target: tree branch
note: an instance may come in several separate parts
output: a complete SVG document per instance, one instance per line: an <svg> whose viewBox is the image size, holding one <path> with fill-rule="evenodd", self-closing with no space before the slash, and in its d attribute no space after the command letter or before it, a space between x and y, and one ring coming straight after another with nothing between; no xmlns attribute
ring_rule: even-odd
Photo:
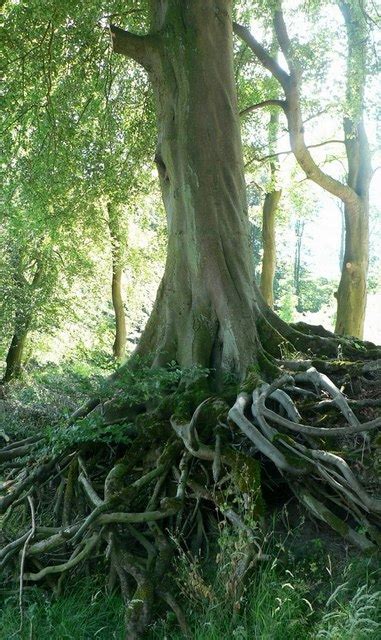
<svg viewBox="0 0 381 640"><path fill-rule="evenodd" d="M278 63L255 38L246 27L237 23L233 22L233 30L236 35L247 44L266 69L268 69L280 83L285 92L289 82L289 76L286 71L284 71Z"/></svg>
<svg viewBox="0 0 381 640"><path fill-rule="evenodd" d="M292 148L288 150L282 151L274 153L264 156L260 158L254 157L249 160L245 165L245 168L255 161L259 162L263 162L272 158L277 157L283 155L288 155L292 152ZM345 144L344 140L333 139L329 140L323 142L311 145L308 145L307 149L321 147L330 144L336 143L341 144Z"/></svg>
<svg viewBox="0 0 381 640"><path fill-rule="evenodd" d="M262 108L269 106L276 106L282 108L285 112L287 104L285 100L275 99L269 99L259 103L251 105L240 111L239 114L240 116L244 116L253 111Z"/></svg>
<svg viewBox="0 0 381 640"><path fill-rule="evenodd" d="M116 53L121 54L133 59L147 69L151 66L152 58L152 36L141 36L122 29L114 25L110 24L110 32L112 41L113 51Z"/></svg>
<svg viewBox="0 0 381 640"><path fill-rule="evenodd" d="M279 8L274 15L274 26L280 46L290 69L290 74L286 73L277 62L251 34L247 28L233 22L234 33L244 40L264 67L269 70L280 83L285 93L284 109L287 119L291 149L298 163L305 173L307 177L333 195L341 199L344 203L353 205L358 203L358 197L355 191L349 186L342 183L323 171L312 157L306 144L304 136L304 126L301 108L301 100L299 84L300 75L292 56L291 45L281 7L281 2L279 2Z"/></svg>
<svg viewBox="0 0 381 640"><path fill-rule="evenodd" d="M273 19L274 27L275 32L282 52L290 70L290 76L295 76L297 73L297 68L294 60L292 54L292 47L290 39L288 34L286 25L284 19L283 13L281 9L275 11Z"/></svg>

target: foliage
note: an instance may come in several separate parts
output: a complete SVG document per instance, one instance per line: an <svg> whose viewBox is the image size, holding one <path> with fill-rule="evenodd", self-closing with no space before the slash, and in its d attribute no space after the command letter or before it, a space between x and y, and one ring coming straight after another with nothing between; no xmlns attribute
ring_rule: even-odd
<svg viewBox="0 0 381 640"><path fill-rule="evenodd" d="M380 605L381 591L370 591L367 585L360 586L349 601L343 600L342 591L345 597L346 584L344 583L338 586L325 605L331 610L324 614L322 619L321 624L316 636L317 640L351 640L353 639L360 640L375 636L381 631L380 614Z"/></svg>
<svg viewBox="0 0 381 640"><path fill-rule="evenodd" d="M323 306L332 305L334 294L337 288L336 282L323 277L314 278L310 272L306 268L302 268L299 296L297 302L297 310L300 312L304 312L308 311L315 312L319 311Z"/></svg>
<svg viewBox="0 0 381 640"><path fill-rule="evenodd" d="M376 635L381 626L380 591L381 577L377 562L370 562L356 557L343 559L338 554L335 565L331 554L338 552L329 548L329 541L318 538L308 538L302 533L304 525L301 521L299 525L282 539L275 530L270 531L266 551L269 558L255 568L244 592L237 601L235 592L229 591L229 580L234 572L235 560L243 551L238 537L226 536L223 530L219 540L219 549L217 573L210 577L208 566L197 558L182 557L183 568L180 578L187 611L192 611L191 630L192 636L204 640L214 640L218 638L230 638L268 640L292 640L296 637L313 640L317 638L363 640L371 633ZM153 638L178 638L169 619L167 624L158 623Z"/></svg>
<svg viewBox="0 0 381 640"><path fill-rule="evenodd" d="M0 245L2 282L0 292L3 351L13 333L19 331L18 317L22 316L27 332L38 330L48 331L75 316L78 300L75 293L79 286L86 286L97 270L97 255L110 250L105 207L107 201L119 209L118 227L125 237L126 215L144 210L137 204L152 188L152 171L148 162L153 156L152 140L153 112L145 77L137 73L134 65L124 64L111 53L106 26L110 10L125 10L125 3L114 2L112 7L98 0L83 6L71 2L42 4L36 0L27 5L23 2L6 2L4 10L4 60L6 91L4 105L4 150L2 168L4 187L0 223L3 231ZM144 2L137 13L135 2L132 19L138 27L145 15ZM38 273L38 287L31 286ZM143 90L146 99L139 98ZM124 249L126 237L121 244Z"/></svg>

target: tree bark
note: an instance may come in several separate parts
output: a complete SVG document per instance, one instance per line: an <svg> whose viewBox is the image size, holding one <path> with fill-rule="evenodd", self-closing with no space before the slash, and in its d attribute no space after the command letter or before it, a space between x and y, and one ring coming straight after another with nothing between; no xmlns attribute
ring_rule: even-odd
<svg viewBox="0 0 381 640"><path fill-rule="evenodd" d="M275 229L275 221L276 213L281 194L281 190L275 190L266 194L264 203L262 216L263 220L262 233L263 250L262 267L260 287L263 297L269 306L273 308L274 302L274 296L273 291L276 266L276 252Z"/></svg>
<svg viewBox="0 0 381 640"><path fill-rule="evenodd" d="M157 165L168 224L168 249L165 271L152 314L138 346L138 353L154 353L156 365L175 360L183 367L197 364L242 375L257 360L259 345L255 324L256 319L253 263L250 255L247 209L240 132L233 67L231 0L195 0L188 4L177 0L169 4L155 3L153 27L161 30L149 36L146 52L136 54L144 63L151 79L156 99L158 142L155 160ZM118 32L112 27L114 47L118 52Z"/></svg>
<svg viewBox="0 0 381 640"><path fill-rule="evenodd" d="M118 213L114 208L110 201L107 205L109 230L111 239L112 269L112 301L115 317L115 337L113 345L113 356L121 361L125 354L127 336L125 315L122 291L122 281L123 271L122 250L119 226L118 221Z"/></svg>
<svg viewBox="0 0 381 640"><path fill-rule="evenodd" d="M348 164L347 184L357 196L356 203L344 202L344 212L346 232L343 266L337 295L338 305L335 333L363 337L367 295L367 278L369 258L369 188L372 175L371 158L364 122L364 96L366 77L366 41L367 37L365 19L360 4L338 0L344 18L348 41L346 97L347 107L347 114L344 120L345 145Z"/></svg>
<svg viewBox="0 0 381 640"><path fill-rule="evenodd" d="M336 357L338 343L334 338L308 335L288 326L268 307L255 283L253 261L251 256L242 153L233 64L231 0L194 0L191 4L175 0L170 3L152 0L152 31L146 36L136 36L114 26L110 27L115 52L132 57L145 68L151 80L155 97L158 137L156 159L164 205L167 213L168 247L165 270L151 315L137 347L137 355L150 355L154 365L163 366L172 361L185 368L196 364L215 370L217 379L225 371L242 378L253 366L274 374L266 354L279 357L285 341L300 351ZM350 187L328 177L328 182L338 186L350 203L358 202L358 196ZM277 75L286 86L288 75L265 51L264 60L270 59ZM355 350L348 341L342 349L349 355Z"/></svg>
<svg viewBox="0 0 381 640"><path fill-rule="evenodd" d="M349 335L362 338L364 329L367 293L367 278L369 254L369 217L368 196L362 198L353 206L346 205L344 209L345 223L345 243L343 264L339 286L336 295L338 303L335 333L343 335Z"/></svg>

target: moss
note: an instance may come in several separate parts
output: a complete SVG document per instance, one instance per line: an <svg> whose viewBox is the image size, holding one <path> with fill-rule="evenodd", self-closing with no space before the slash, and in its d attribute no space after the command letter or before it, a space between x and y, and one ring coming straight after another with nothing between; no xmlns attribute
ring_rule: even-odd
<svg viewBox="0 0 381 640"><path fill-rule="evenodd" d="M261 371L260 367L258 363L251 366L248 370L245 379L242 383L239 390L242 393L252 393L254 389L264 382L261 378Z"/></svg>
<svg viewBox="0 0 381 640"><path fill-rule="evenodd" d="M273 328L265 319L261 314L257 321L257 328L260 338L262 344L266 344L266 349L268 353L275 357L281 357L281 352L282 346L284 343L284 337Z"/></svg>
<svg viewBox="0 0 381 640"><path fill-rule="evenodd" d="M314 367L319 371L323 373L343 373L343 371L351 375L357 375L361 373L362 368L364 364L363 361L352 361L336 359L325 358L314 358L311 362Z"/></svg>
<svg viewBox="0 0 381 640"><path fill-rule="evenodd" d="M108 475L105 485L106 492L108 497L113 496L118 493L123 489L125 484L126 478L129 468L127 463L121 461L112 468Z"/></svg>
<svg viewBox="0 0 381 640"><path fill-rule="evenodd" d="M274 362L272 356L264 351L260 351L258 354L258 359L261 372L263 373L266 379L272 380L280 375L280 371L278 366ZM266 347L267 351L269 351L267 342Z"/></svg>
<svg viewBox="0 0 381 640"><path fill-rule="evenodd" d="M256 519L263 515L265 504L262 496L261 485L261 469L260 462L240 452L228 450L224 455L231 468L231 476L234 484L239 493L248 494L251 499L251 515Z"/></svg>
<svg viewBox="0 0 381 640"><path fill-rule="evenodd" d="M161 464L165 464L171 461L176 454L177 453L181 450L181 445L180 441L177 439L165 446L165 449L160 458L160 462Z"/></svg>
<svg viewBox="0 0 381 640"><path fill-rule="evenodd" d="M179 511L183 504L183 502L181 498L173 497L169 497L167 496L161 500L160 505L161 509L165 511L170 509L175 511Z"/></svg>
<svg viewBox="0 0 381 640"><path fill-rule="evenodd" d="M348 534L349 526L341 519L331 512L324 510L322 514L326 522L336 531L344 537Z"/></svg>
<svg viewBox="0 0 381 640"><path fill-rule="evenodd" d="M173 413L175 409L176 403L176 394L172 394L165 397L161 400L156 413L160 418L164 419L168 419Z"/></svg>
<svg viewBox="0 0 381 640"><path fill-rule="evenodd" d="M173 413L177 420L189 420L198 406L211 395L208 388L198 387L195 388L188 389L187 391L176 393L173 399L174 401L174 408Z"/></svg>
<svg viewBox="0 0 381 640"><path fill-rule="evenodd" d="M307 467L312 469L312 464L310 465L307 460L297 455L292 453L289 448L284 449L286 450L281 450L288 463L294 467L301 469L305 469ZM274 443L278 442L282 444L284 443L290 446L294 446L295 442L292 438L286 434L278 432L273 436L272 441ZM304 455L309 458L308 451Z"/></svg>

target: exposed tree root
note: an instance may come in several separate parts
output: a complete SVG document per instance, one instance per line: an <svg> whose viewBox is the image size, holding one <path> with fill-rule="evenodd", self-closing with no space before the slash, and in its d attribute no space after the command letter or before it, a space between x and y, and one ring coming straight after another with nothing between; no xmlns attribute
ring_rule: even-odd
<svg viewBox="0 0 381 640"><path fill-rule="evenodd" d="M381 499L376 494L380 487L370 471L376 430L381 427L381 418L373 414L380 402L370 402L365 410L373 412L368 420L361 420L355 412L364 412L365 400L348 399L333 381L306 362L280 362L285 372L270 385L251 376L252 394L242 390L231 408L223 401L211 396L198 404L190 420L180 419L172 401L145 413L147 427L126 427L131 437L131 445L106 446L96 441L56 455L42 454L43 441L32 438L6 445L0 451L0 471L2 476L0 508L4 516L0 562L5 582L11 581L21 568L20 599L22 604L22 584L46 581L59 591L66 575L88 564L96 565L95 557L106 557L109 566L110 588L118 581L126 606L126 637L132 639L142 637L160 607L171 607L184 634L189 634L185 617L174 592L171 568L178 544L195 552L209 544L211 519L222 519L246 537L245 551L232 576L232 589L238 598L245 575L264 557L254 524L260 517L262 507L260 469L267 468L261 483L266 483L266 476L281 477L306 510L365 552L374 552L381 543ZM17 515L27 502L34 505L31 527L11 535ZM377 366L358 372L371 378L378 375ZM358 455L359 439L367 458ZM90 402L88 412L98 409ZM103 411L105 423L109 413ZM332 410L338 415L332 421Z"/></svg>

